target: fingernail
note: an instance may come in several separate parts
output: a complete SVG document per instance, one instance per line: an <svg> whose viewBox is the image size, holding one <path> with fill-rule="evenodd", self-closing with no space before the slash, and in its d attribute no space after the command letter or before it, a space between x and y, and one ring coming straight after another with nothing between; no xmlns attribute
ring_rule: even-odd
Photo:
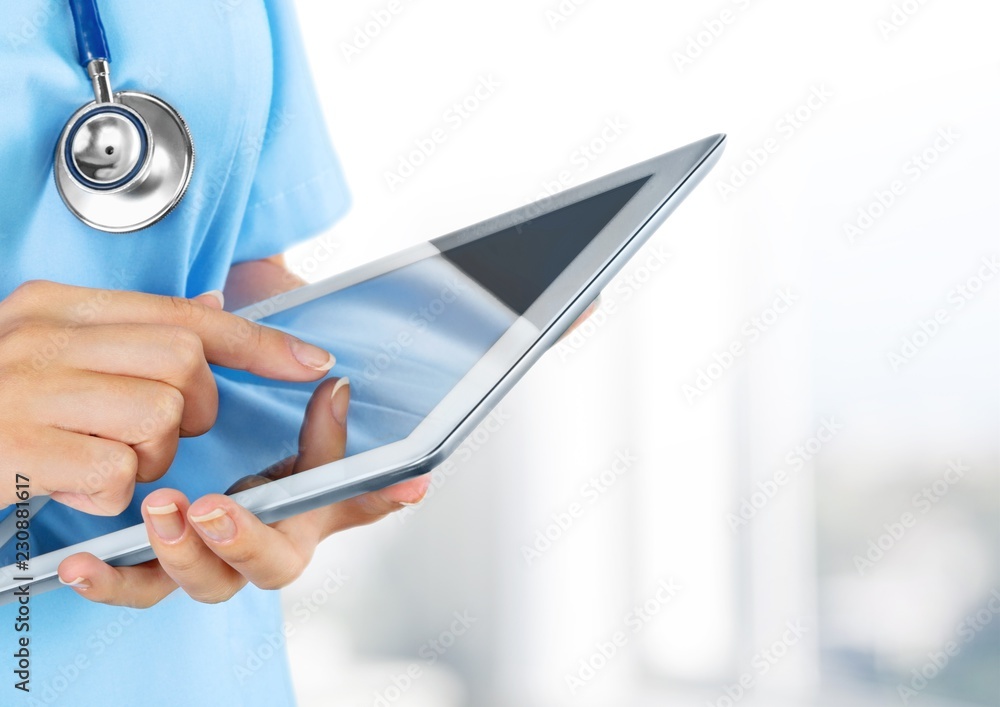
<svg viewBox="0 0 1000 707"><path fill-rule="evenodd" d="M330 353L320 348L297 339L290 339L290 347L295 358L304 366L320 371L328 371L335 365L336 361L335 357Z"/></svg>
<svg viewBox="0 0 1000 707"><path fill-rule="evenodd" d="M419 505L426 499L427 492L429 488L431 480L428 474L418 478L422 483L417 485L416 494L411 501L400 501L399 504L405 507L411 507Z"/></svg>
<svg viewBox="0 0 1000 707"><path fill-rule="evenodd" d="M201 516L191 516L191 520L199 525L205 534L211 539L217 542L222 542L230 540L234 537L236 530L235 524L226 511L221 508L217 508L209 513Z"/></svg>
<svg viewBox="0 0 1000 707"><path fill-rule="evenodd" d="M198 297L210 296L214 297L218 302L219 309L223 309L225 301L223 291L217 290L211 290L200 295Z"/></svg>
<svg viewBox="0 0 1000 707"><path fill-rule="evenodd" d="M91 583L83 577L78 577L72 581L68 582L59 577L58 576L59 581L64 585L73 587L84 591L91 587Z"/></svg>
<svg viewBox="0 0 1000 707"><path fill-rule="evenodd" d="M348 410L350 397L350 380L346 377L342 377L336 383L333 388L331 395L331 406L333 415L335 419L342 427L346 427Z"/></svg>
<svg viewBox="0 0 1000 707"><path fill-rule="evenodd" d="M146 506L153 529L157 536L165 541L175 541L183 535L184 529L184 522L175 503L171 503L161 506Z"/></svg>

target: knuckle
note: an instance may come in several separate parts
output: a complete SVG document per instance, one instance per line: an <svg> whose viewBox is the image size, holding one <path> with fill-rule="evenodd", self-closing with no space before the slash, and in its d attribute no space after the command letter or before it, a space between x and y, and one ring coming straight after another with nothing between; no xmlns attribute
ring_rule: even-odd
<svg viewBox="0 0 1000 707"><path fill-rule="evenodd" d="M131 500L135 479L138 469L138 457L131 447L121 444L93 464L94 470L86 479L88 486L92 487L95 496L100 496L105 503L103 505L123 510Z"/></svg>
<svg viewBox="0 0 1000 707"><path fill-rule="evenodd" d="M142 458L135 477L137 482L146 483L158 480L167 473L175 455L166 451L162 453L154 453L146 455Z"/></svg>
<svg viewBox="0 0 1000 707"><path fill-rule="evenodd" d="M285 587L295 579L295 576L288 579L283 577L273 576L259 579L255 583L256 586L261 589L271 591L281 589Z"/></svg>
<svg viewBox="0 0 1000 707"><path fill-rule="evenodd" d="M184 437L196 437L205 434L210 431L215 424L218 414L218 410L216 406L210 411L191 420L189 424L183 425L179 428L180 435Z"/></svg>
<svg viewBox="0 0 1000 707"><path fill-rule="evenodd" d="M203 319L206 313L206 307L185 297L175 296L167 296L168 304L172 312L172 319L177 322L182 324L197 323Z"/></svg>
<svg viewBox="0 0 1000 707"><path fill-rule="evenodd" d="M277 567L265 577L255 582L255 585L261 589L268 590L275 590L284 588L300 577L305 569L307 563L297 555L290 555L283 564Z"/></svg>
<svg viewBox="0 0 1000 707"><path fill-rule="evenodd" d="M237 581L219 581L206 587L188 591L191 598L201 603L210 604L217 604L228 600L234 596L243 586L243 582Z"/></svg>
<svg viewBox="0 0 1000 707"><path fill-rule="evenodd" d="M168 573L174 576L196 576L201 568L202 561L196 554L188 552L170 553L171 548L165 548L159 552L159 558L161 563L164 567L169 569Z"/></svg>
<svg viewBox="0 0 1000 707"><path fill-rule="evenodd" d="M177 434L182 420L185 403L183 395L178 389L166 383L154 382L152 391L147 391L141 400L137 402L136 416L129 432L131 441L154 442L159 446L171 442L168 438Z"/></svg>
<svg viewBox="0 0 1000 707"><path fill-rule="evenodd" d="M357 507L361 514L362 518L360 524L364 525L378 521L393 512L400 510L403 506L398 502L386 500L381 494L376 492L364 494L353 499L357 502Z"/></svg>
<svg viewBox="0 0 1000 707"><path fill-rule="evenodd" d="M181 372L189 375L205 363L205 355L201 338L191 329L184 327L174 327L171 334L169 347L175 362Z"/></svg>
<svg viewBox="0 0 1000 707"><path fill-rule="evenodd" d="M238 543L225 549L225 560L228 564L236 566L244 566L251 565L259 561L262 555L262 548L245 543Z"/></svg>
<svg viewBox="0 0 1000 707"><path fill-rule="evenodd" d="M39 279L31 279L23 282L14 289L4 301L8 304L27 307L39 304L45 300L51 294L54 287L57 287L56 283L50 281Z"/></svg>
<svg viewBox="0 0 1000 707"><path fill-rule="evenodd" d="M184 394L172 385L164 386L163 391L159 396L157 403L157 407L161 409L168 424L172 427L176 427L181 422L181 417L184 413Z"/></svg>
<svg viewBox="0 0 1000 707"><path fill-rule="evenodd" d="M163 597L155 596L141 596L143 597L130 601L125 604L128 608L144 610L153 607L161 601Z"/></svg>
<svg viewBox="0 0 1000 707"><path fill-rule="evenodd" d="M27 364L31 366L37 363L40 368L49 360L58 357L60 350L54 346L50 352L47 345L51 334L51 327L44 322L23 315L8 319L0 335L0 359L7 365Z"/></svg>
<svg viewBox="0 0 1000 707"><path fill-rule="evenodd" d="M116 515L122 513L129 505L132 498L134 485L130 484L127 486L115 485L104 488L93 495L95 499L101 499L100 507L107 512Z"/></svg>
<svg viewBox="0 0 1000 707"><path fill-rule="evenodd" d="M0 302L0 312L5 320L35 313L41 310L51 309L56 288L61 287L56 283L45 280L35 280L24 281L18 286Z"/></svg>
<svg viewBox="0 0 1000 707"><path fill-rule="evenodd" d="M179 427L183 414L185 403L183 395L178 389L164 383L155 395L154 408L152 415L155 426L169 430Z"/></svg>

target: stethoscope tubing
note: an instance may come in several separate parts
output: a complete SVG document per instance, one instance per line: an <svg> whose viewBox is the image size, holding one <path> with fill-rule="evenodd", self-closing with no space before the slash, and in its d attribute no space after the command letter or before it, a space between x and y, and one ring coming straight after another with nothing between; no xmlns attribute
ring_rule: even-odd
<svg viewBox="0 0 1000 707"><path fill-rule="evenodd" d="M114 92L110 76L111 53L96 0L68 0L73 18L80 64L92 82L95 100L76 112L64 128L56 147L53 169L56 185L63 200L72 213L89 226L109 233L129 233L154 224L173 210L183 197L191 178L194 164L194 148L189 129L180 114L162 99L137 91Z"/></svg>
<svg viewBox="0 0 1000 707"><path fill-rule="evenodd" d="M74 21L80 64L86 69L93 60L100 59L110 62L111 56L105 32L97 4L97 0L68 0Z"/></svg>

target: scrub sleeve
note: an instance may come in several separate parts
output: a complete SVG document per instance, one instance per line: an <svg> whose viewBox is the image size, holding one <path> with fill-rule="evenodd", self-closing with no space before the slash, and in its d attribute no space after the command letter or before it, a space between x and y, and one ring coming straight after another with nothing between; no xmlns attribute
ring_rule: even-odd
<svg viewBox="0 0 1000 707"><path fill-rule="evenodd" d="M287 0L206 3L202 0L157 3L105 0L100 4L116 61L118 86L163 93L189 119L199 156L186 200L160 224L132 236L105 237L82 226L62 206L51 180L51 141L75 107L87 101L87 84L75 65L71 20L63 3L29 0L0 7L0 20L16 34L0 40L0 57L7 66L27 72L27 78L9 70L0 81L0 92L10 93L10 110L0 117L0 127L20 136L16 144L0 143L0 169L25 164L24 177L0 198L0 297L28 278L42 277L68 283L192 296L222 286L230 264L275 255L328 227L348 209L349 199L310 78L293 9ZM283 621L278 593L247 587L229 601L214 606L197 603L178 590L149 610L94 605L65 588L31 598L31 692L14 689L16 605L0 606L0 705L138 706L199 705L270 707L295 704L285 650L289 625ZM275 450L260 439L265 429L276 438L293 438L301 422L301 407L285 404L260 387L247 389L217 374L220 391L219 423L203 437L182 440L175 463L159 483L141 486L130 508L118 518L96 518L50 502L38 517L39 533L84 538L140 522L139 503L153 487L171 485L193 497L225 488L232 480L270 464ZM192 53L219 51L218 63L233 75L199 77L195 72L158 62L184 51L188 41ZM270 87L254 70L271 70ZM267 92L245 100L241 90ZM201 27L212 28L212 37L197 36ZM238 72L240 58L255 65Z"/></svg>

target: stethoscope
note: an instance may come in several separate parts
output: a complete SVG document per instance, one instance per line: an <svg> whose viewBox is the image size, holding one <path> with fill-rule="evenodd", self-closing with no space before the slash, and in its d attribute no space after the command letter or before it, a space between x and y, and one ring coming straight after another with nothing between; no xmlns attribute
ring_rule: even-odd
<svg viewBox="0 0 1000 707"><path fill-rule="evenodd" d="M167 103L149 94L133 91L112 92L109 73L110 55L96 0L69 0L75 26L80 61L92 82L95 99L75 112L62 131L55 150L54 175L59 193L70 211L90 227L113 233L126 233L148 227L166 216L182 199L190 181L195 159L191 135L181 115Z"/></svg>
<svg viewBox="0 0 1000 707"><path fill-rule="evenodd" d="M95 0L69 0L74 20L81 65L86 69L93 85L95 100L76 111L64 127L56 147L54 173L57 188L70 211L90 227L113 233L127 233L150 226L164 217L181 201L190 181L194 163L193 143L187 126L180 114L165 102L149 94L134 91L112 92L109 72L110 54ZM0 545L4 545L17 530L15 513L0 521ZM30 500L31 514L37 513L50 499L48 495L37 495Z"/></svg>

